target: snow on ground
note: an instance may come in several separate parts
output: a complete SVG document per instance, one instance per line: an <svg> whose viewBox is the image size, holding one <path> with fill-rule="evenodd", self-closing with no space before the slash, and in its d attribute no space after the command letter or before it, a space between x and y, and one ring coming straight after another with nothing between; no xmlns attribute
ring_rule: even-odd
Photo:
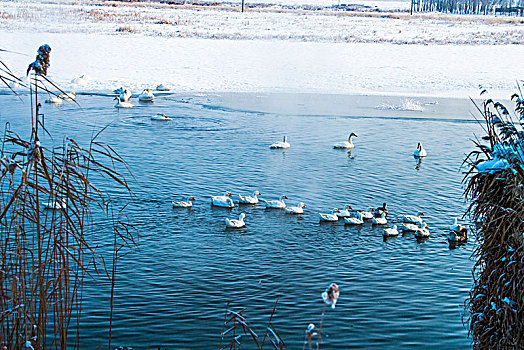
<svg viewBox="0 0 524 350"><path fill-rule="evenodd" d="M47 43L52 46L52 64L49 75L65 88L78 91L97 90L110 91L124 84L135 91L161 83L169 85L177 91L309 92L350 94L359 93L446 96L478 96L480 85L488 87L494 96L508 97L513 92L516 79L524 78L524 45L493 45L498 39L508 42L524 40L524 26L515 18L456 16L432 14L411 17L405 13L312 11L263 8L243 14L224 6L210 9L206 6L170 6L147 3L131 5L119 3L114 6L94 6L83 3L2 2L0 13L0 47L23 53L29 56L2 53L1 58L22 76L40 44ZM84 73L88 78L77 83L71 81ZM454 45L438 45L447 42Z"/></svg>

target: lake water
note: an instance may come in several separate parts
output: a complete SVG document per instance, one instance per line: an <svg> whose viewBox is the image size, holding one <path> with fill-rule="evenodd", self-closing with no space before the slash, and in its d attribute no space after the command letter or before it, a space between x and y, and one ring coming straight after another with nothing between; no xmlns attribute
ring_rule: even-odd
<svg viewBox="0 0 524 350"><path fill-rule="evenodd" d="M44 105L45 124L55 138L42 137L43 146L61 145L64 136L72 137L85 145L92 133L109 124L100 139L112 145L128 163L135 178L130 180L135 196L127 211L139 234L139 246L119 262L114 317L113 344L144 348L162 346L172 349L217 349L227 301L236 309L246 307L245 316L261 334L275 301L280 298L273 323L290 349L301 349L307 324L319 324L323 305L320 295L332 281L341 287L336 309L327 311L323 326L323 349L363 348L370 349L424 348L457 349L471 346L462 319L463 304L472 283L470 257L475 245L474 239L456 249L449 249L445 228L452 223L452 218L463 214L467 206L463 197L461 160L473 148L472 137L483 133L470 114L476 110L470 100L360 96L280 94L175 94L159 96L153 104L140 105L128 110L117 110L110 96L79 96L79 104ZM348 204L360 208L376 207L387 201L392 224L403 214L425 213L432 237L420 243L411 234L383 241L382 230L367 223L360 227L318 223L318 214ZM84 294L81 348L105 347L110 290L107 283L87 281ZM307 205L303 216L286 215L280 210L264 210L262 205L230 209L211 208L210 195L222 195L226 190L247 195L258 189L267 200L286 194L291 205L301 201ZM0 96L0 122L11 121L11 129L29 136L28 102L6 94ZM247 228L235 231L225 230L224 217L237 217L242 212L246 213ZM345 140L350 132L356 132L354 152L334 150L332 144ZM193 210L173 209L169 201L184 199L190 194L197 198ZM284 151L268 149L270 144L280 140L286 134L292 147ZM429 152L419 165L412 155L419 140ZM95 219L94 239L102 240L112 234ZM164 113L174 120L156 123L149 118L156 113ZM120 192L108 187L109 192L117 201ZM254 348L244 338L246 349Z"/></svg>

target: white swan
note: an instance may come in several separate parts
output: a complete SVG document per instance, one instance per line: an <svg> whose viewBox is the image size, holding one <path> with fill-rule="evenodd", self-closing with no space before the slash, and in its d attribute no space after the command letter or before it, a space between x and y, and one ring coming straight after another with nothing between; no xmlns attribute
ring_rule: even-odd
<svg viewBox="0 0 524 350"><path fill-rule="evenodd" d="M388 228L384 229L383 234L383 236L387 237L398 236L399 234L399 233L397 229L397 225L395 225L391 228Z"/></svg>
<svg viewBox="0 0 524 350"><path fill-rule="evenodd" d="M53 96L46 100L45 99L45 103L55 104L59 105L63 103L63 100L59 97Z"/></svg>
<svg viewBox="0 0 524 350"><path fill-rule="evenodd" d="M58 96L60 98L64 100L67 100L76 101L76 93L74 92L70 92L68 93L63 93Z"/></svg>
<svg viewBox="0 0 524 350"><path fill-rule="evenodd" d="M380 217L373 217L372 220L372 224L375 225L386 225L387 223L386 215L383 211Z"/></svg>
<svg viewBox="0 0 524 350"><path fill-rule="evenodd" d="M284 199L288 199L288 197L284 195L280 196L279 200L273 200L271 201L263 200L265 204L266 208L282 209L286 207L286 205L284 201Z"/></svg>
<svg viewBox="0 0 524 350"><path fill-rule="evenodd" d="M115 97L114 100L117 100L117 102L114 107L117 108L131 108L134 106L131 103L127 102L121 102L120 98L119 97Z"/></svg>
<svg viewBox="0 0 524 350"><path fill-rule="evenodd" d="M332 211L332 213L328 214L319 213L320 221L324 221L331 222L338 221L338 216L335 214L339 212L339 210L335 208Z"/></svg>
<svg viewBox="0 0 524 350"><path fill-rule="evenodd" d="M169 117L168 117L164 114L157 114L153 116L152 115L151 120L158 121L169 121L173 119Z"/></svg>
<svg viewBox="0 0 524 350"><path fill-rule="evenodd" d="M225 218L225 222L227 227L232 228L240 228L245 226L244 218L247 216L243 213L241 213L238 220L234 219Z"/></svg>
<svg viewBox="0 0 524 350"><path fill-rule="evenodd" d="M287 141L287 136L284 136L283 139L283 141L275 143L271 145L270 146L271 149L285 149L290 147L290 145Z"/></svg>
<svg viewBox="0 0 524 350"><path fill-rule="evenodd" d="M156 90L159 91L170 91L170 89L164 85L163 84L159 84L158 86L157 84Z"/></svg>
<svg viewBox="0 0 524 350"><path fill-rule="evenodd" d="M55 210L64 210L67 208L67 204L64 198L60 200L56 200L42 203L44 209Z"/></svg>
<svg viewBox="0 0 524 350"><path fill-rule="evenodd" d="M351 217L351 213L353 210L351 206L352 205L347 205L344 210L339 210L339 214L338 212L337 215L339 218L342 217Z"/></svg>
<svg viewBox="0 0 524 350"><path fill-rule="evenodd" d="M183 201L172 201L172 203L173 207L180 208L189 208L193 206L192 200L193 201L197 200L193 196L189 196L185 202Z"/></svg>
<svg viewBox="0 0 524 350"><path fill-rule="evenodd" d="M140 95L138 97L139 101L142 102L153 102L155 98L155 97L152 92L148 89L144 89Z"/></svg>
<svg viewBox="0 0 524 350"><path fill-rule="evenodd" d="M454 218L454 224L449 226L449 230L451 231L458 232L466 228L464 226L458 223L458 219L456 218Z"/></svg>
<svg viewBox="0 0 524 350"><path fill-rule="evenodd" d="M415 224L411 223L403 223L402 231L403 230L405 232L416 232L419 228L419 226Z"/></svg>
<svg viewBox="0 0 524 350"><path fill-rule="evenodd" d="M303 208L307 206L303 203L299 203L298 206L292 207L294 206L284 208L285 213L290 214L303 214Z"/></svg>
<svg viewBox="0 0 524 350"><path fill-rule="evenodd" d="M421 225L423 220L422 221L422 216L424 216L424 213L418 211L417 216L411 215L404 215L403 218L403 222L406 223L416 224Z"/></svg>
<svg viewBox="0 0 524 350"><path fill-rule="evenodd" d="M415 233L415 237L422 238L429 237L430 235L430 233L428 227L426 223L423 223L422 227L418 229Z"/></svg>
<svg viewBox="0 0 524 350"><path fill-rule="evenodd" d="M357 217L344 217L345 224L352 225L360 225L364 223L363 217L361 212L357 212Z"/></svg>
<svg viewBox="0 0 524 350"><path fill-rule="evenodd" d="M127 101L131 98L132 94L129 90L126 89L120 93L119 96L120 100L124 102L129 102Z"/></svg>
<svg viewBox="0 0 524 350"><path fill-rule="evenodd" d="M359 136L352 132L349 136L347 141L342 142L334 145L333 148L336 149L353 149L354 147L352 140L353 137L357 137Z"/></svg>
<svg viewBox="0 0 524 350"><path fill-rule="evenodd" d="M422 144L419 142L417 146L417 148L414 152L414 157L426 157L427 155L427 153L425 149L423 149Z"/></svg>
<svg viewBox="0 0 524 350"><path fill-rule="evenodd" d="M234 207L234 203L232 199L230 198L232 193L228 192L224 192L226 193L222 196L211 196L211 204L214 206L232 208Z"/></svg>
<svg viewBox="0 0 524 350"><path fill-rule="evenodd" d="M237 195L238 197L239 204L258 204L259 202L259 200L257 196L262 194L258 191L254 191L252 196L243 196L239 194Z"/></svg>

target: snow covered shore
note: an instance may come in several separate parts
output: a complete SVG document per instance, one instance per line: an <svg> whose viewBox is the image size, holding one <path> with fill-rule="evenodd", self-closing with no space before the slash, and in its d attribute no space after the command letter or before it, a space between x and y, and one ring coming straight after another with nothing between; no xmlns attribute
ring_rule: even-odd
<svg viewBox="0 0 524 350"><path fill-rule="evenodd" d="M241 14L238 9L221 6L177 6L119 3L114 6L95 6L95 2L85 3L61 1L57 3L23 2L2 2L0 13L0 47L29 55L2 54L2 59L21 76L39 44L48 43L52 48L51 77L63 86L77 91L96 90L112 90L122 84L136 91L162 83L180 91L309 92L349 94L361 93L444 96L478 96L479 85L487 87L495 95L507 98L514 89L516 80L524 78L524 45L493 45L524 41L524 27L519 18L459 16L430 14L411 17L406 13L311 11L264 7ZM85 74L88 78L78 83L71 80Z"/></svg>

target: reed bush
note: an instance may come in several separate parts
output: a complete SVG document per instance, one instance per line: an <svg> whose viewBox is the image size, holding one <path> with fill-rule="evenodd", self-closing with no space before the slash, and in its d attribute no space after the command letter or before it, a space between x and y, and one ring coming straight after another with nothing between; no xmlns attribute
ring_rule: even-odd
<svg viewBox="0 0 524 350"><path fill-rule="evenodd" d="M469 329L474 349L524 349L524 159L524 104L522 92L518 93L512 96L515 106L515 113L511 112L503 105L490 99L486 100L479 109L484 119L483 124L486 135L475 141L476 149L469 154L465 161L471 167L465 178L467 185L465 193L471 202L468 212L477 224L475 233L479 244L474 253L477 260L473 271L474 285L465 306L469 309Z"/></svg>

